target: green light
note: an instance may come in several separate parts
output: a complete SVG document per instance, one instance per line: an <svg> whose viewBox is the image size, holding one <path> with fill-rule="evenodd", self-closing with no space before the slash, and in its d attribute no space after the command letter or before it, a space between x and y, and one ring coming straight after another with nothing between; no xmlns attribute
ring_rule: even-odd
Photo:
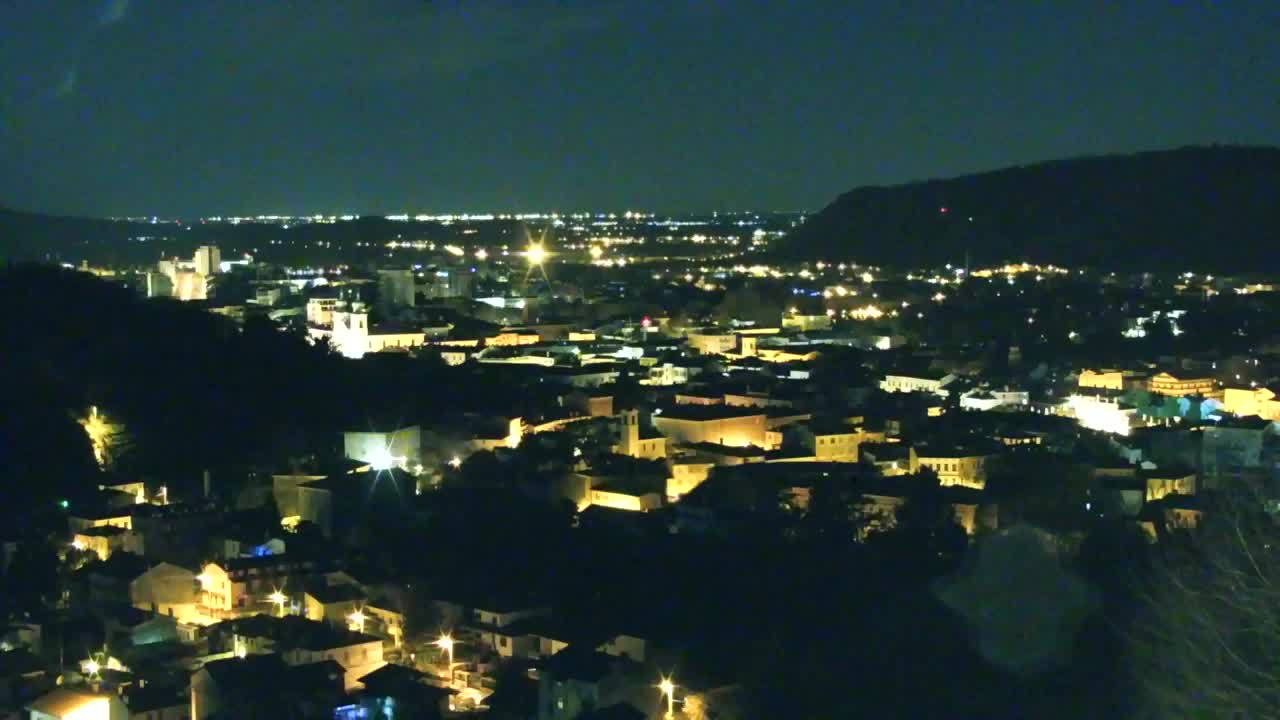
<svg viewBox="0 0 1280 720"><path fill-rule="evenodd" d="M67 509L69 506L69 501L65 499L63 499L59 501L59 507L63 509Z"/></svg>

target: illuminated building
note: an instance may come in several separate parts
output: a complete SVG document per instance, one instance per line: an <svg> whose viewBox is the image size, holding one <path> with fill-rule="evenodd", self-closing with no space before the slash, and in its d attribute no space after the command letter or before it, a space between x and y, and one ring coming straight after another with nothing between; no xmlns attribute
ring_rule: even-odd
<svg viewBox="0 0 1280 720"><path fill-rule="evenodd" d="M1120 391L1125 389L1125 373L1120 370L1111 370L1105 369L1097 371L1086 369L1079 373L1077 383L1080 388L1112 390Z"/></svg>
<svg viewBox="0 0 1280 720"><path fill-rule="evenodd" d="M1136 422L1136 408L1120 404L1119 400L1100 396L1071 395L1064 404L1069 414L1075 417L1081 426L1093 430L1127 436Z"/></svg>
<svg viewBox="0 0 1280 720"><path fill-rule="evenodd" d="M1169 495L1195 495L1197 490L1196 474L1194 470L1186 469L1171 468L1160 470L1155 470L1145 473L1145 498L1147 502L1159 500Z"/></svg>
<svg viewBox="0 0 1280 720"><path fill-rule="evenodd" d="M988 453L972 450L950 448L946 449L937 449L926 446L916 448L916 458L919 467L927 468L934 472L943 486L960 486L980 490L984 488L987 477L987 465L993 456Z"/></svg>
<svg viewBox="0 0 1280 720"><path fill-rule="evenodd" d="M421 329L399 328L390 325L371 329L366 311L357 307L331 311L332 329L310 328L308 332L312 340L328 339L333 349L345 357L358 359L366 354L398 349L405 350L424 346L427 336Z"/></svg>
<svg viewBox="0 0 1280 720"><path fill-rule="evenodd" d="M781 325L784 330L791 330L801 332L806 332L818 330L829 330L832 326L832 318L826 314L809 315L794 313L785 313L782 318Z"/></svg>
<svg viewBox="0 0 1280 720"><path fill-rule="evenodd" d="M1020 406L1029 404L1029 393L1025 391L980 389L969 391L961 395L960 402L961 409L982 411L986 411L1005 406Z"/></svg>
<svg viewBox="0 0 1280 720"><path fill-rule="evenodd" d="M206 625L214 620L203 614L198 608L200 598L197 589L203 586L197 578L197 574L188 569L168 563L158 563L129 583L130 604L140 609L171 616L179 622Z"/></svg>
<svg viewBox="0 0 1280 720"><path fill-rule="evenodd" d="M196 249L193 259L193 263L195 268L195 272L203 276L208 277L216 274L221 271L221 256L220 249L216 246L201 246Z"/></svg>
<svg viewBox="0 0 1280 720"><path fill-rule="evenodd" d="M631 409L622 411L619 415L619 443L612 448L618 454L641 459L661 459L667 456L667 439L661 434L641 425L638 411Z"/></svg>
<svg viewBox="0 0 1280 720"><path fill-rule="evenodd" d="M591 488L588 499L589 505L600 506L621 510L637 512L646 512L660 508L666 493L667 482L665 478L650 477L652 478L611 478Z"/></svg>
<svg viewBox="0 0 1280 720"><path fill-rule="evenodd" d="M25 706L31 720L127 720L129 713L120 696L114 693L101 693L58 687Z"/></svg>
<svg viewBox="0 0 1280 720"><path fill-rule="evenodd" d="M306 618L315 621L321 621L340 626L346 624L349 617L365 605L366 595L358 587L351 585L318 585L307 589L304 595L304 614Z"/></svg>
<svg viewBox="0 0 1280 720"><path fill-rule="evenodd" d="M1250 416L1257 416L1266 420L1280 420L1280 400L1272 389L1264 387L1255 388L1226 388L1223 393L1223 400L1222 409L1235 415L1243 417Z"/></svg>
<svg viewBox="0 0 1280 720"><path fill-rule="evenodd" d="M310 327L331 328L333 324L332 314L339 302L337 297L313 297L308 300L306 307L306 321Z"/></svg>
<svg viewBox="0 0 1280 720"><path fill-rule="evenodd" d="M416 425L384 431L348 431L343 433L344 456L369 465L373 470L384 470L396 467L403 469L421 461L421 428Z"/></svg>
<svg viewBox="0 0 1280 720"><path fill-rule="evenodd" d="M671 463L671 477L667 478L666 493L668 501L675 501L692 490L705 481L716 464L712 462L704 462L696 460L690 461L678 460Z"/></svg>
<svg viewBox="0 0 1280 720"><path fill-rule="evenodd" d="M944 388L956 379L954 375L941 372L925 372L910 374L887 374L880 384L880 388L887 392L923 392L935 394L943 397L948 396L948 391Z"/></svg>
<svg viewBox="0 0 1280 720"><path fill-rule="evenodd" d="M1154 394L1177 397L1184 397L1192 395L1203 395L1208 396L1214 394L1216 389L1216 384L1212 378L1206 377L1196 377L1180 378L1169 373L1163 372L1151 377L1148 381L1148 390Z"/></svg>
<svg viewBox="0 0 1280 720"><path fill-rule="evenodd" d="M766 447L766 415L762 410L719 406L675 405L656 410L652 418L655 428L675 444L711 443L742 447L750 445Z"/></svg>
<svg viewBox="0 0 1280 720"><path fill-rule="evenodd" d="M130 530L108 525L83 529L75 533L73 540L73 546L80 550L86 550L94 552L100 560L106 561L115 551L123 551L132 553L140 556L144 554L142 536Z"/></svg>

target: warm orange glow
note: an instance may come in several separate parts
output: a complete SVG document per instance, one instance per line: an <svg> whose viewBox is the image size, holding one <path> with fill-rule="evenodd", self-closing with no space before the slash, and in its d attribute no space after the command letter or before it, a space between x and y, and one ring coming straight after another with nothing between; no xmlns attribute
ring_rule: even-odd
<svg viewBox="0 0 1280 720"><path fill-rule="evenodd" d="M542 265L548 259L549 254L541 243L531 243L524 253L531 265L536 266Z"/></svg>

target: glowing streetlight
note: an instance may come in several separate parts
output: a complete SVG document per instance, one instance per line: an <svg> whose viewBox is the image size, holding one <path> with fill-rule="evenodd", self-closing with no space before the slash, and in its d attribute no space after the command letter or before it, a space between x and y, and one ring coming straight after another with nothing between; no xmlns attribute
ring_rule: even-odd
<svg viewBox="0 0 1280 720"><path fill-rule="evenodd" d="M101 670L101 665L97 660L90 658L83 664L83 668L86 674L91 677L98 676Z"/></svg>
<svg viewBox="0 0 1280 720"><path fill-rule="evenodd" d="M598 260L602 257L604 252L602 248L598 246L592 246L589 251L589 253L593 260Z"/></svg>
<svg viewBox="0 0 1280 720"><path fill-rule="evenodd" d="M674 718L674 693L675 685L670 677L663 677L657 687L666 698L667 702L667 711L665 717L669 719Z"/></svg>
<svg viewBox="0 0 1280 720"><path fill-rule="evenodd" d="M454 663L454 655L455 641L450 634L446 633L436 640L433 644L437 647L446 651L448 658L448 676L451 683L453 676L452 670Z"/></svg>
<svg viewBox="0 0 1280 720"><path fill-rule="evenodd" d="M282 592L277 589L272 592L268 597L268 600L272 603L277 606L278 612L282 618L284 614L284 608L287 598Z"/></svg>
<svg viewBox="0 0 1280 720"><path fill-rule="evenodd" d="M450 467L456 469L460 468L462 463L461 458L455 455L450 460L448 463Z"/></svg>
<svg viewBox="0 0 1280 720"><path fill-rule="evenodd" d="M531 243L525 251L525 255L529 262L533 266L540 266L544 263L548 256L547 252L541 243Z"/></svg>
<svg viewBox="0 0 1280 720"><path fill-rule="evenodd" d="M367 618L365 614L359 608L348 616L348 621L354 626L356 631L363 633L365 629L365 622Z"/></svg>
<svg viewBox="0 0 1280 720"><path fill-rule="evenodd" d="M483 248L479 248L481 249L476 250L474 254L476 259L482 261L487 259L488 255L487 251Z"/></svg>

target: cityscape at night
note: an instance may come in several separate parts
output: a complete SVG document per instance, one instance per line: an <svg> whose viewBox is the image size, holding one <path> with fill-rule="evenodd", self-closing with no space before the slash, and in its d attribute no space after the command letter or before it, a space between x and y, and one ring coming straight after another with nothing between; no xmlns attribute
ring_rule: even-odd
<svg viewBox="0 0 1280 720"><path fill-rule="evenodd" d="M0 720L687 720L1280 718L1280 216L1280 15L1267 3L1000 8L992 4L527 2L215 3L13 2L0 10L0 405Z"/></svg>

